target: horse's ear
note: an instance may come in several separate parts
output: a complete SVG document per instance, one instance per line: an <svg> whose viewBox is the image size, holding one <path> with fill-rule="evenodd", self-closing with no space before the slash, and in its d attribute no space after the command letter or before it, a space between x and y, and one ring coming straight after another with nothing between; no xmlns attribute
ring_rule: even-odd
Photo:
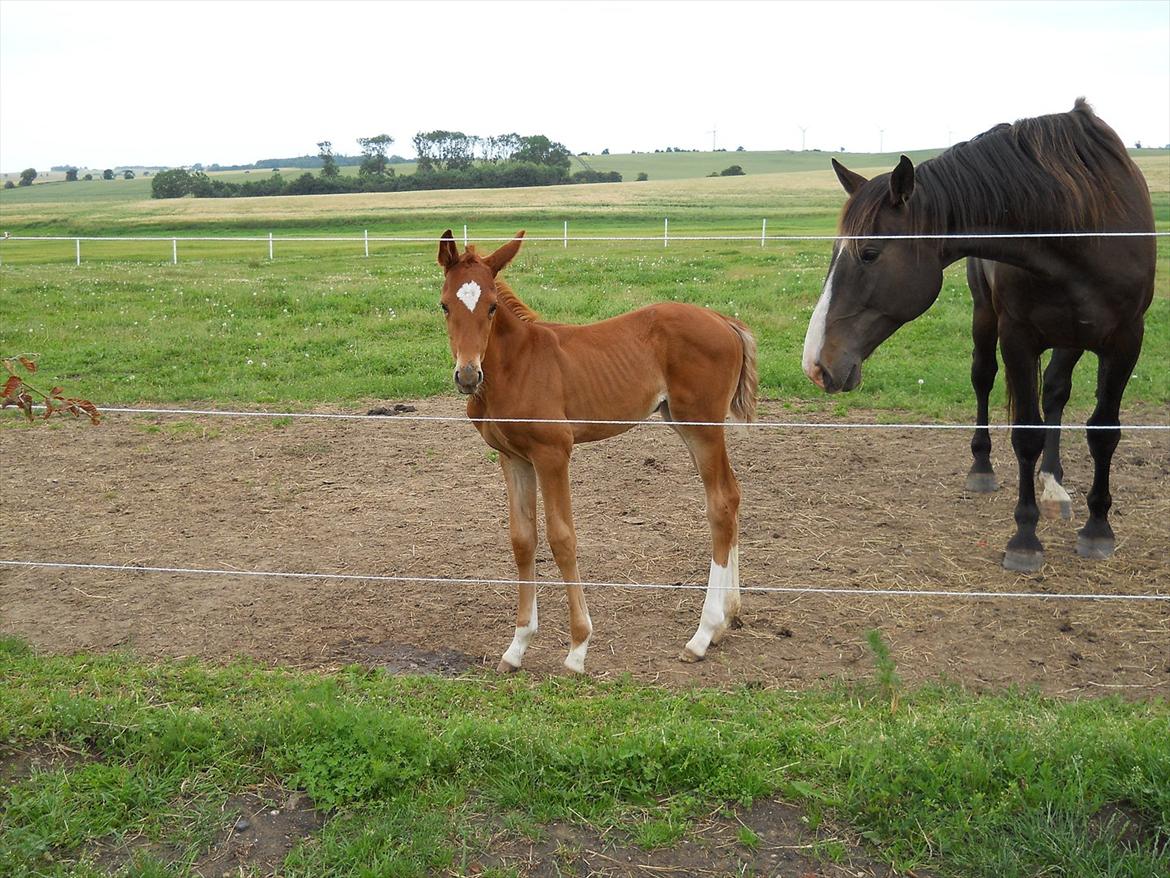
<svg viewBox="0 0 1170 878"><path fill-rule="evenodd" d="M488 265L494 275L496 275L511 262L520 248L522 239L525 233L523 229L516 233L513 240L506 243L485 258L484 262Z"/></svg>
<svg viewBox="0 0 1170 878"><path fill-rule="evenodd" d="M832 166L843 188L847 194L852 195L865 183L868 182L866 178L848 169L842 164L835 159L831 159Z"/></svg>
<svg viewBox="0 0 1170 878"><path fill-rule="evenodd" d="M899 164L890 175L890 194L891 204L896 207L905 204L910 198L913 192L915 183L915 172L913 164L906 155L902 155Z"/></svg>
<svg viewBox="0 0 1170 878"><path fill-rule="evenodd" d="M440 238L437 262L446 271L455 265L459 259L458 253L454 238L451 229L447 229Z"/></svg>

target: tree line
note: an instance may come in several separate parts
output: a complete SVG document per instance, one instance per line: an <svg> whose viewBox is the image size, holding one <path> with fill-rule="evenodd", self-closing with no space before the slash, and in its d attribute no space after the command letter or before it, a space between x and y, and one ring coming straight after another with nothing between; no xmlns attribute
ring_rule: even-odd
<svg viewBox="0 0 1170 878"><path fill-rule="evenodd" d="M395 139L385 133L357 139L362 152L356 175L342 175L331 141L317 143L321 170L315 175L309 172L287 179L277 170L265 178L239 182L213 178L199 170L174 169L158 172L152 180L152 198L200 197L237 197L474 188L505 188L593 182L620 182L622 178L618 172L579 171L571 174L572 155L565 146L543 135L523 136L514 133L483 137L455 131L418 132L411 141L418 156L415 174L397 175L388 152Z"/></svg>

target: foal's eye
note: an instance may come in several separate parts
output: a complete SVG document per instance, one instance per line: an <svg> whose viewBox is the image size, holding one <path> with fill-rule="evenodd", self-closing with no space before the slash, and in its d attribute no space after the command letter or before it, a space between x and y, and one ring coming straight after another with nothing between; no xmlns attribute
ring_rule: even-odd
<svg viewBox="0 0 1170 878"><path fill-rule="evenodd" d="M493 315L497 309L497 304L493 304L488 308L488 313L489 317Z"/></svg>
<svg viewBox="0 0 1170 878"><path fill-rule="evenodd" d="M448 307L445 303L441 303L440 306L444 314L449 314L449 311Z"/></svg>
<svg viewBox="0 0 1170 878"><path fill-rule="evenodd" d="M860 258L862 263L867 264L871 264L877 260L880 254L879 250L872 248L866 248L861 253Z"/></svg>

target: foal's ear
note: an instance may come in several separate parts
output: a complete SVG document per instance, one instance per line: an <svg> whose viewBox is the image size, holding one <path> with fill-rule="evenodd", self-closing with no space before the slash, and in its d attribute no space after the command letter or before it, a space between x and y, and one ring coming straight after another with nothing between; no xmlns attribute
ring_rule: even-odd
<svg viewBox="0 0 1170 878"><path fill-rule="evenodd" d="M849 195L853 195L864 183L868 182L866 178L848 169L842 164L835 159L831 159L832 166L843 188Z"/></svg>
<svg viewBox="0 0 1170 878"><path fill-rule="evenodd" d="M437 262L446 271L448 270L458 262L459 258L457 249L451 229L447 229L441 236L439 245Z"/></svg>
<svg viewBox="0 0 1170 878"><path fill-rule="evenodd" d="M890 194L891 204L896 207L903 205L909 200L913 192L915 183L915 171L912 162L906 155L902 155L899 164L890 175Z"/></svg>
<svg viewBox="0 0 1170 878"><path fill-rule="evenodd" d="M485 258L484 262L488 265L494 275L496 275L511 262L520 248L522 239L525 233L523 229L516 233L513 240L506 243Z"/></svg>

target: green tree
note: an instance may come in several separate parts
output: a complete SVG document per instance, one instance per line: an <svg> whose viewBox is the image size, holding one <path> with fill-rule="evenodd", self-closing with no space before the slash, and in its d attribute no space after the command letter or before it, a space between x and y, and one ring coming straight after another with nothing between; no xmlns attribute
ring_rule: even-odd
<svg viewBox="0 0 1170 878"><path fill-rule="evenodd" d="M372 178L379 179L386 176L388 163L387 154L390 145L394 142L393 138L385 134L380 134L372 137L358 138L357 141L362 151L363 159L359 167L359 176L365 178Z"/></svg>
<svg viewBox="0 0 1170 878"><path fill-rule="evenodd" d="M321 173L321 177L331 180L335 179L341 174L332 151L332 145L330 141L322 141L317 144L319 151L319 155L323 163Z"/></svg>
<svg viewBox="0 0 1170 878"><path fill-rule="evenodd" d="M103 180L110 180L114 179L114 173L112 169L108 168L103 171L102 176Z"/></svg>
<svg viewBox="0 0 1170 878"><path fill-rule="evenodd" d="M92 181L93 177L92 173L87 173L83 178L83 180L88 181Z"/></svg>
<svg viewBox="0 0 1170 878"><path fill-rule="evenodd" d="M135 174L133 170L129 169L124 170L123 178L126 180L131 180L135 178Z"/></svg>
<svg viewBox="0 0 1170 878"><path fill-rule="evenodd" d="M3 189L7 190L8 189L14 189L15 185L12 180L8 179L10 180L5 180Z"/></svg>
<svg viewBox="0 0 1170 878"><path fill-rule="evenodd" d="M523 161L560 168L567 172L571 165L571 155L568 149L563 144L552 141L544 135L535 135L522 138L522 147L509 158L515 161Z"/></svg>
<svg viewBox="0 0 1170 878"><path fill-rule="evenodd" d="M69 168L66 172L65 181L69 182L73 182L78 180L78 168Z"/></svg>
<svg viewBox="0 0 1170 878"><path fill-rule="evenodd" d="M30 186L36 178L38 174L35 168L27 168L21 172L19 186Z"/></svg>
<svg viewBox="0 0 1170 878"><path fill-rule="evenodd" d="M151 182L152 197L157 199L176 198L183 197L192 191L193 182L190 174L182 168L160 171L153 178Z"/></svg>

